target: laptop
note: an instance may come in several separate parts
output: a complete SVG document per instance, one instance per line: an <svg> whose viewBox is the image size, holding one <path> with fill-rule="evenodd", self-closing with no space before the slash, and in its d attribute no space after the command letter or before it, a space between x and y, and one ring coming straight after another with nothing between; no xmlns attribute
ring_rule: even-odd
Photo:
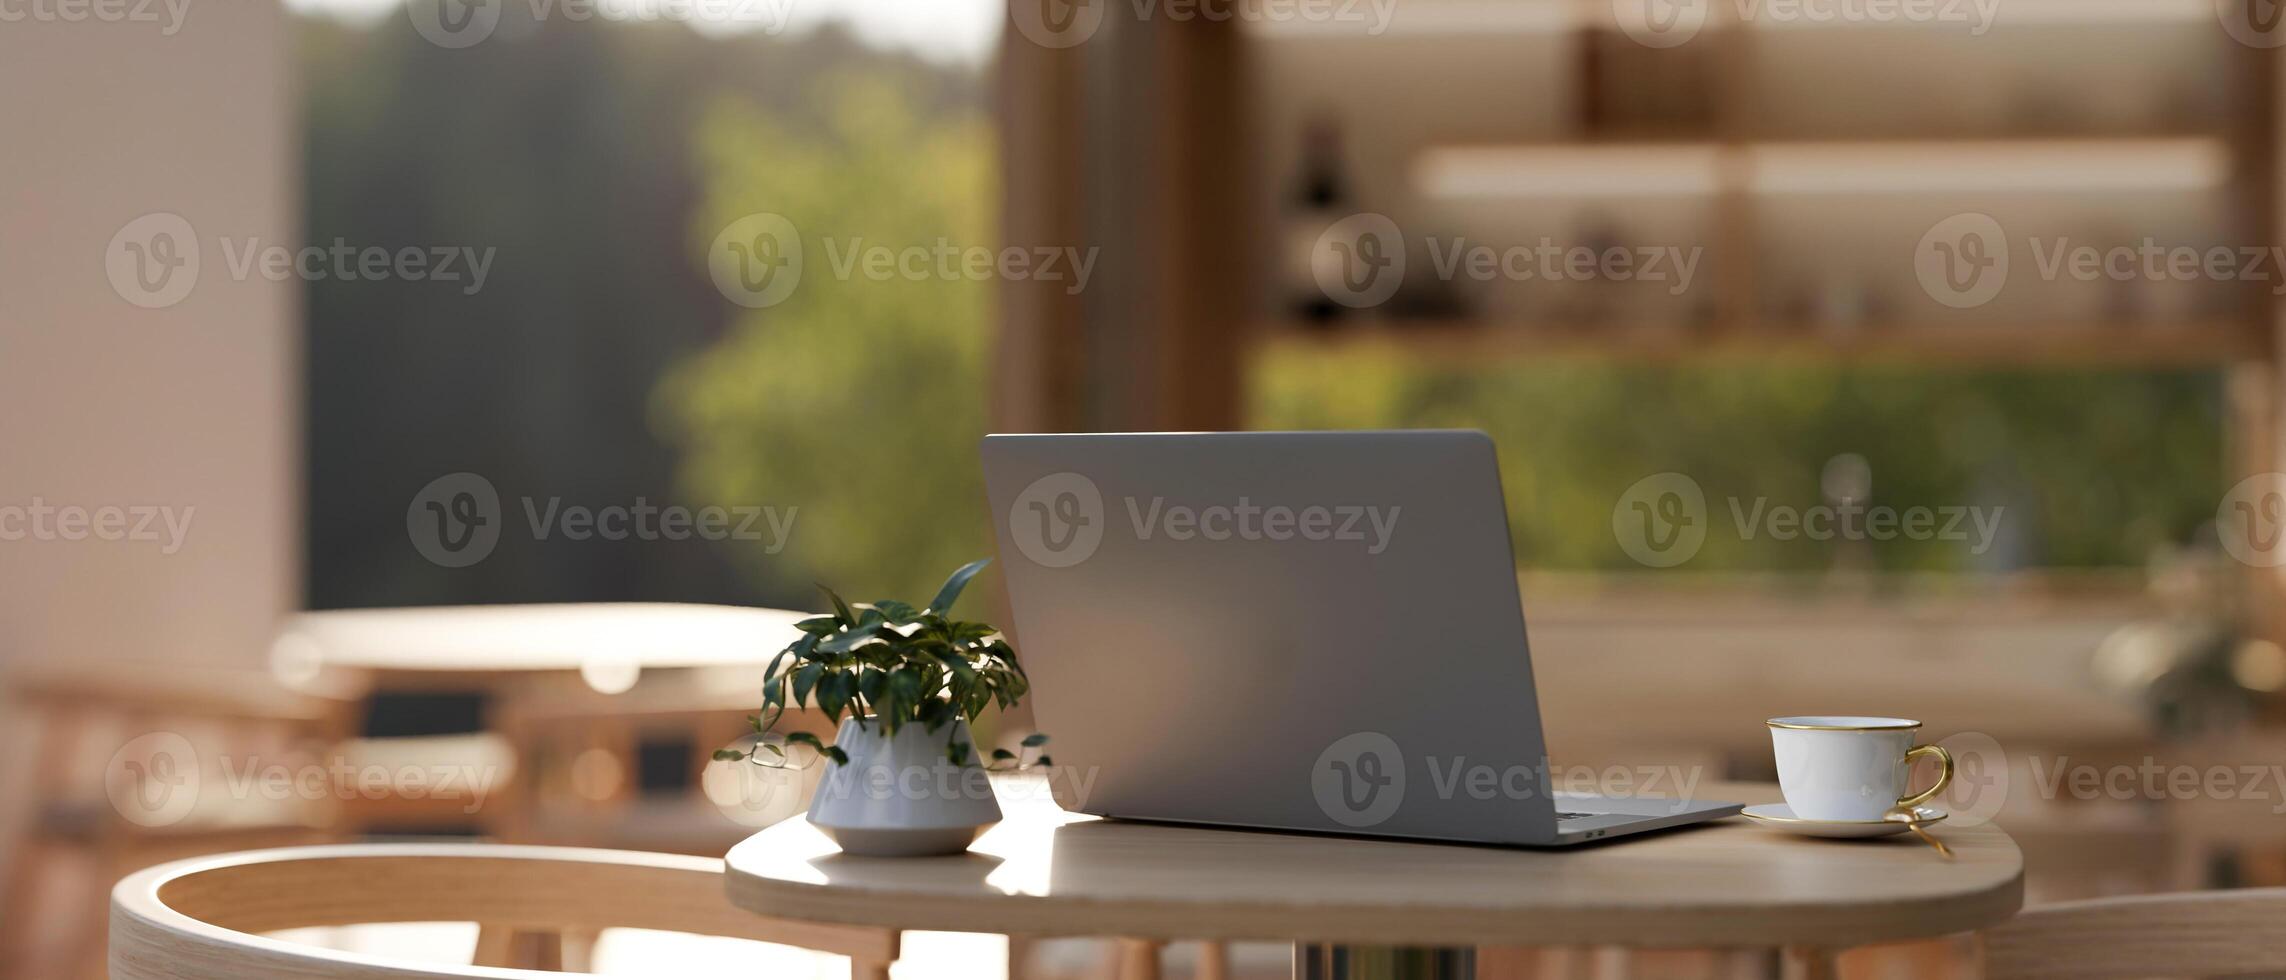
<svg viewBox="0 0 2286 980"><path fill-rule="evenodd" d="M1549 772L1494 445L1481 431L992 435L982 441L983 464L1014 625L1038 728L1052 736L1058 800L1080 812L1153 821L1506 845L1570 845L1722 818L1742 809L1734 803L1583 796L1556 792Z"/></svg>

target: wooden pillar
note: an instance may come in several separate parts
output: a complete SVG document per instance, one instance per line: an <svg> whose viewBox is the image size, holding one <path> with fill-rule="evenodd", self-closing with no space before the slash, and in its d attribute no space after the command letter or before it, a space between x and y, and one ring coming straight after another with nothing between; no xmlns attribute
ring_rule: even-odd
<svg viewBox="0 0 2286 980"><path fill-rule="evenodd" d="M1086 247L1082 217L1083 142L1080 125L1086 93L1081 72L1088 45L1054 49L1031 41L1012 22L1004 28L997 94L1000 140L1001 235L1005 246ZM995 432L1068 431L1084 427L1080 393L1083 384L1081 296L1068 293L1061 283L1028 279L998 281L990 419ZM1042 9L1066 0L1010 0L1010 8L1024 3Z"/></svg>
<svg viewBox="0 0 2286 980"><path fill-rule="evenodd" d="M1060 48L1046 47L1013 28L1004 35L1001 86L1004 168L1003 236L1009 245L1075 247L1091 252L1095 261L1087 286L1074 296L1059 282L1002 282L993 425L1001 431L1224 429L1240 424L1250 236L1245 199L1243 38L1233 20L1136 18L1130 7L1111 6L1085 40ZM1013 0L1042 6L1065 0Z"/></svg>
<svg viewBox="0 0 2286 980"><path fill-rule="evenodd" d="M2232 191L2246 217L2246 226L2235 231L2250 245L2275 246L2283 242L2278 230L2286 224L2279 187L2281 150L2280 87L2286 84L2278 49L2232 44L2238 63L2238 84L2233 87L2247 102L2231 113ZM2286 378L2280 375L2281 330L2286 330L2270 279L2245 282L2243 316L2254 339L2255 356L2232 365L2224 382L2231 428L2226 442L2229 470L2223 483L2227 488L2252 475L2278 471L2286 457L2278 441L2286 432L2280 395L2286 392ZM2286 568L2249 567L2245 588L2246 630L2252 635L2286 645Z"/></svg>

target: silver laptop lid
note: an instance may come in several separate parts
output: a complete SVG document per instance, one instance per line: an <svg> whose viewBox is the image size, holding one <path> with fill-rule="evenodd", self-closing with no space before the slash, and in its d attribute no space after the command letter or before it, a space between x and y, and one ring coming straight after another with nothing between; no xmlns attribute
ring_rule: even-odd
<svg viewBox="0 0 2286 980"><path fill-rule="evenodd" d="M1494 447L1480 431L992 435L981 449L1019 653L1034 684L1030 703L1081 810L1148 819L1458 840L1531 843L1555 838L1554 811L1545 792L1545 754Z"/></svg>

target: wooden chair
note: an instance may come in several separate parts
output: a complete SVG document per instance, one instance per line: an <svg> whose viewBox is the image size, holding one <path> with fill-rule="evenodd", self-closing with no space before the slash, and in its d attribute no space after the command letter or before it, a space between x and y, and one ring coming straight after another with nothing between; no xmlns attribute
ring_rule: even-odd
<svg viewBox="0 0 2286 980"><path fill-rule="evenodd" d="M11 826L8 869L0 903L0 975L101 977L106 889L124 873L159 862L215 851L330 842L335 808L332 800L233 792L217 760L231 760L251 772L257 763L302 766L346 732L355 706L355 691L289 692L263 674L137 664L13 670L0 683L7 716L22 734L11 736L16 756L32 761L23 785L6 788L15 812L0 815L0 825Z"/></svg>
<svg viewBox="0 0 2286 980"><path fill-rule="evenodd" d="M776 922L739 910L724 898L720 860L643 852L480 844L362 844L273 849L190 859L143 870L120 881L111 894L110 971L114 980L240 980L251 977L339 980L547 976L537 970L582 969L575 939L617 926L749 939L795 946L851 957L853 980L884 980L899 951L899 935L891 930ZM401 961L286 942L256 934L311 926L454 921L480 923L479 966L463 967Z"/></svg>
<svg viewBox="0 0 2286 980"><path fill-rule="evenodd" d="M1986 935L1986 976L1991 980L2098 980L2158 977L2209 977L2286 973L2286 887L2227 891L2191 892L2097 899L2032 908Z"/></svg>

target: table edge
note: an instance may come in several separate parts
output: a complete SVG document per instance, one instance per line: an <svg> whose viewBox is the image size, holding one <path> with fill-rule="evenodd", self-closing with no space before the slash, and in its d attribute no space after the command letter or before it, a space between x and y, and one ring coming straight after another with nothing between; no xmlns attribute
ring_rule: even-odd
<svg viewBox="0 0 2286 980"><path fill-rule="evenodd" d="M1167 939L1473 946L1613 945L1641 948L1724 948L1804 945L1831 948L1925 939L1989 928L2015 915L2023 906L2024 878L2021 850L2002 833L2018 861L2009 877L1977 891L1948 896L1758 907L1750 910L1689 909L1647 928L1640 919L1662 911L1640 907L1583 906L1557 909L1500 909L1418 906L1399 924L1383 911L1306 903L1248 904L1235 910L1230 902L1176 902L1153 899L1102 900L1001 893L959 896L899 894L896 909L882 909L877 889L788 881L745 872L725 861L725 892L732 904L759 915L808 922L915 930L1051 936L1120 936Z"/></svg>

